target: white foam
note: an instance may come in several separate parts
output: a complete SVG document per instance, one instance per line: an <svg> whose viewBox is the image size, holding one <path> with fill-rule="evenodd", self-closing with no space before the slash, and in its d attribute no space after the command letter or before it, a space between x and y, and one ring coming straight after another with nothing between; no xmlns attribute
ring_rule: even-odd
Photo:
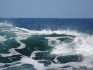
<svg viewBox="0 0 93 70"><path fill-rule="evenodd" d="M85 56L89 56L93 55L93 36L87 35L82 35L80 36L75 38L74 42L75 44L75 49L76 53L81 54Z"/></svg>
<svg viewBox="0 0 93 70"><path fill-rule="evenodd" d="M0 36L0 42L3 42L7 40L5 37L7 36Z"/></svg>
<svg viewBox="0 0 93 70"><path fill-rule="evenodd" d="M16 55L20 55L21 54L16 51L15 52L15 48L13 48L9 49L9 51L11 53L0 53L0 56L5 57Z"/></svg>
<svg viewBox="0 0 93 70"><path fill-rule="evenodd" d="M39 63L37 63L39 62L31 58L27 57L23 57L21 60L21 63L26 64L30 64L34 65L34 68L38 70L44 70L45 68L43 64Z"/></svg>
<svg viewBox="0 0 93 70"><path fill-rule="evenodd" d="M25 47L26 45L19 40L26 39L32 35L48 35L56 33L57 34L62 34L75 36L75 38L73 38L73 41L69 43L63 42L62 43L59 39L58 41L58 37L47 37L44 39L48 39L48 44L53 47L53 49L50 54L52 55L53 54L60 56L60 55L62 56L67 55L71 55L80 54L84 56L84 61L82 62L80 62L76 64L76 62L72 62L64 64L54 64L51 65L50 68L55 67L55 68L58 67L62 67L62 65L64 66L67 65L71 65L77 68L79 68L79 66L86 66L92 68L93 68L93 64L92 61L93 63L92 57L93 59L93 35L90 35L82 33L76 31L68 30L54 30L56 31L48 30L44 30L38 31L34 30L30 30L23 28L15 27L11 25L8 26L10 26L10 30L9 28L4 30L2 29L3 31L7 31L15 33L17 37L15 37L16 41L21 44L20 45L18 48L19 49L21 49ZM34 60L30 57L31 58L27 57L23 57L21 60L22 64L23 63L33 64L35 67L35 68L39 69L44 68L44 65L39 63L37 62L39 61ZM12 52L11 53L7 55L2 54L2 56L7 57L5 56L10 56L14 54L20 54L14 51L16 50L12 49L8 51ZM5 36L1 36L0 39L0 41L4 41L6 40ZM5 24L0 24L0 26L4 25L2 26L6 25L7 27L8 23L7 25ZM55 43L52 43L53 40Z"/></svg>
<svg viewBox="0 0 93 70"><path fill-rule="evenodd" d="M13 27L13 25L9 23L6 22L2 23L4 22L1 23L0 21L0 27L6 27L4 26L9 27Z"/></svg>
<svg viewBox="0 0 93 70"><path fill-rule="evenodd" d="M24 48L25 46L25 44L24 44L19 40L26 39L32 35L48 35L56 33L57 34L64 34L69 35L76 36L72 43L61 43L58 39L57 41L57 37L52 38L54 37L52 37L48 38L49 44L50 45L54 47L53 51L51 52L54 54L66 54L64 55L68 54L66 55L73 54L78 54L89 55L93 55L92 52L93 54L92 50L93 50L92 46L93 48L93 42L92 44L93 40L93 36L87 34L76 32L78 31L66 30L54 30L56 31L48 30L44 30L38 31L34 30L30 30L23 28L15 27L10 24L1 23L0 26L11 26L10 30L8 30L10 29L6 30L14 33L18 36L16 37L17 43L18 41L21 45L20 48ZM2 41L5 41L6 40L5 37L0 37L1 42ZM50 43L53 41L55 41L55 44ZM71 48L72 44L73 46L74 49Z"/></svg>
<svg viewBox="0 0 93 70"><path fill-rule="evenodd" d="M20 38L16 38L16 41L21 45L16 49L22 49L26 47L27 46L18 39Z"/></svg>
<svg viewBox="0 0 93 70"><path fill-rule="evenodd" d="M85 56L88 56L93 55L93 36L91 35L79 33L77 33L77 36L75 32L76 37L72 39L74 40L73 41L69 43L63 42L61 42L61 41L56 38L58 37L49 37L45 38L48 39L49 45L54 47L54 48L51 53L51 54L60 55L68 55L81 54ZM56 42L53 44L52 41Z"/></svg>

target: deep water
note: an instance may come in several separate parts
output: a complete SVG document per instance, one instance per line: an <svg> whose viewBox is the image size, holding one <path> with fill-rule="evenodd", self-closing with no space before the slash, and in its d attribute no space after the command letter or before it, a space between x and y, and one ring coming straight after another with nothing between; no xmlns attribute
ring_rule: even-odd
<svg viewBox="0 0 93 70"><path fill-rule="evenodd" d="M0 70L93 70L93 19L68 19L44 18L1 18L0 21Z"/></svg>

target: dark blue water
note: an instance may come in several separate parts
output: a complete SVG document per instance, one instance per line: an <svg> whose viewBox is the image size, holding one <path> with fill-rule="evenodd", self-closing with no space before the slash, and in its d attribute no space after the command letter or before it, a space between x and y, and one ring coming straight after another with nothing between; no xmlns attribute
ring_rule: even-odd
<svg viewBox="0 0 93 70"><path fill-rule="evenodd" d="M0 22L5 22L10 23L19 27L30 29L35 30L49 29L53 30L64 29L70 29L79 31L84 32L93 33L93 19L79 19L81 18L77 19L72 18L74 19L64 19L50 18L21 18L17 19L13 18L10 18L6 19L8 18L4 19L6 18L2 19L4 18L0 19Z"/></svg>
<svg viewBox="0 0 93 70"><path fill-rule="evenodd" d="M0 70L39 70L93 70L93 19L67 19L49 18L0 18Z"/></svg>

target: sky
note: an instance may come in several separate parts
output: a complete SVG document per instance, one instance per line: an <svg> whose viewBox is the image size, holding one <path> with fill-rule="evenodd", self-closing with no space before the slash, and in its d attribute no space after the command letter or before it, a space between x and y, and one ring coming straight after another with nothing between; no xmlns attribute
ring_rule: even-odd
<svg viewBox="0 0 93 70"><path fill-rule="evenodd" d="M0 18L93 18L93 0L0 0Z"/></svg>

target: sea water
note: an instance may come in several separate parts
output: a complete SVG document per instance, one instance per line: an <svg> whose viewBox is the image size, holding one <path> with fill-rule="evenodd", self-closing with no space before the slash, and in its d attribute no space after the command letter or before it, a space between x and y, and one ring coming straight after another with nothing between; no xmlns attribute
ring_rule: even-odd
<svg viewBox="0 0 93 70"><path fill-rule="evenodd" d="M93 70L93 19L69 19L45 18L1 18L0 21L0 70Z"/></svg>

